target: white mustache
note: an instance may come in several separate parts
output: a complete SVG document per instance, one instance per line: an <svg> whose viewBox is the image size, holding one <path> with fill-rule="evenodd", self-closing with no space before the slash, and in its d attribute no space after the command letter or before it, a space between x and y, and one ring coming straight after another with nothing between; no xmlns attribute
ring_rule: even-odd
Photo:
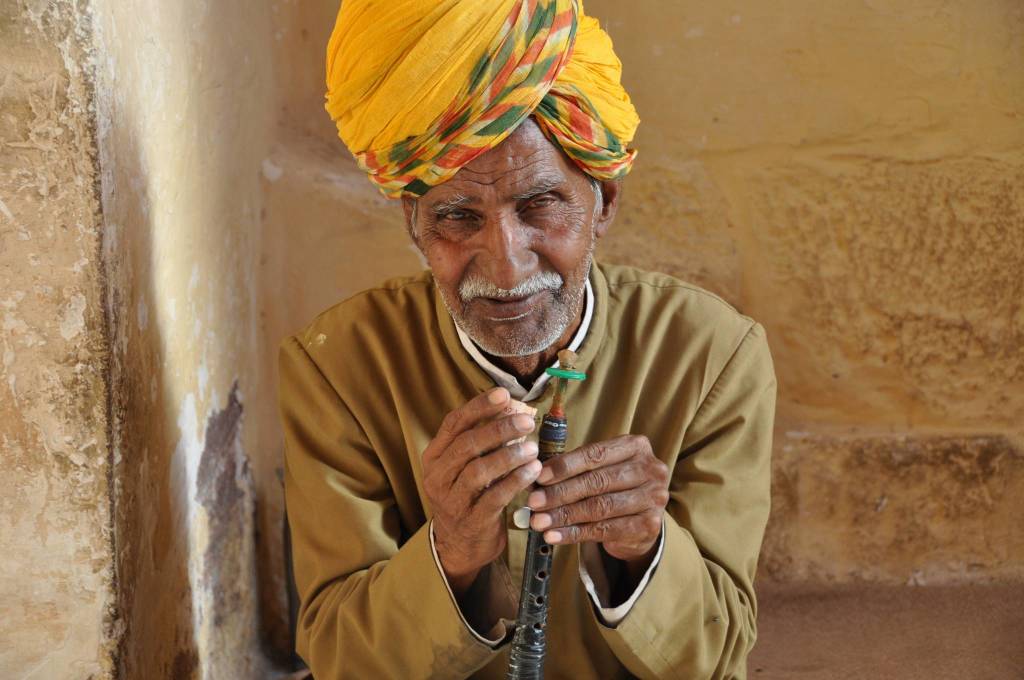
<svg viewBox="0 0 1024 680"><path fill-rule="evenodd" d="M499 299L509 299L527 297L545 290L559 290L564 284L563 278L555 272L541 272L530 277L521 282L511 289L500 288L491 282L480 276L471 274L464 279L459 287L459 295L464 303L480 297Z"/></svg>

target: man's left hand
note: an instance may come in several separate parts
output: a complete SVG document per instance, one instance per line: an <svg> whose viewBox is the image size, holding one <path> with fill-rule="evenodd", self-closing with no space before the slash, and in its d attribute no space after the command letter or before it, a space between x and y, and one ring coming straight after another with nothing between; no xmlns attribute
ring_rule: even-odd
<svg viewBox="0 0 1024 680"><path fill-rule="evenodd" d="M537 481L540 487L530 494L528 503L533 512L531 528L544 532L544 540L550 544L570 544L591 541L600 543L608 554L633 566L650 562L660 533L663 513L669 498L668 488L670 476L668 466L654 456L648 439L641 435L624 435L613 439L586 445L567 453L554 456L547 460Z"/></svg>

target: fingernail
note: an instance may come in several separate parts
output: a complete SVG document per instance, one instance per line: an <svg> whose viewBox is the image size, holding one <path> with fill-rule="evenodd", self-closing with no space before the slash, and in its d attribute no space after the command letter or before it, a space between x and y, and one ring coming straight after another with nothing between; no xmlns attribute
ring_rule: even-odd
<svg viewBox="0 0 1024 680"><path fill-rule="evenodd" d="M534 426L534 419L524 414L521 414L514 417L513 422L516 429L521 432L528 432L532 430Z"/></svg>
<svg viewBox="0 0 1024 680"><path fill-rule="evenodd" d="M544 539L547 543L552 544L560 542L562 539L562 534L558 531L549 531L544 534Z"/></svg>
<svg viewBox="0 0 1024 680"><path fill-rule="evenodd" d="M544 506L546 502L546 495L544 491L539 490L531 493L528 497L528 505L533 509L538 509Z"/></svg>
<svg viewBox="0 0 1024 680"><path fill-rule="evenodd" d="M530 458L534 458L538 455L539 451L538 444L532 441L527 441L522 444L522 452L524 457Z"/></svg>
<svg viewBox="0 0 1024 680"><path fill-rule="evenodd" d="M538 478L538 483L546 483L552 480L554 476L550 468L545 467Z"/></svg>
<svg viewBox="0 0 1024 680"><path fill-rule="evenodd" d="M537 514L533 514L531 522L534 529L541 532L552 524L551 516L545 513L539 513Z"/></svg>
<svg viewBox="0 0 1024 680"><path fill-rule="evenodd" d="M488 393L487 399L490 403L496 405L502 403L508 399L508 392L503 388L497 388Z"/></svg>
<svg viewBox="0 0 1024 680"><path fill-rule="evenodd" d="M538 460L534 460L528 464L527 469L531 477L536 477L539 473L541 469L541 464Z"/></svg>

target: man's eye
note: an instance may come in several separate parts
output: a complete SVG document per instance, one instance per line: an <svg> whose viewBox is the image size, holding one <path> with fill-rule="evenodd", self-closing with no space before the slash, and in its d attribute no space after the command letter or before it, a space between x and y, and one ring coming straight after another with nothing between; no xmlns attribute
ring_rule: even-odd
<svg viewBox="0 0 1024 680"><path fill-rule="evenodd" d="M543 196L535 199L528 204L527 208L531 209L536 208L542 208L552 206L555 202L554 197L550 196Z"/></svg>
<svg viewBox="0 0 1024 680"><path fill-rule="evenodd" d="M472 216L467 211L461 210L452 210L441 214L440 217L442 220L453 221L463 221L468 219Z"/></svg>

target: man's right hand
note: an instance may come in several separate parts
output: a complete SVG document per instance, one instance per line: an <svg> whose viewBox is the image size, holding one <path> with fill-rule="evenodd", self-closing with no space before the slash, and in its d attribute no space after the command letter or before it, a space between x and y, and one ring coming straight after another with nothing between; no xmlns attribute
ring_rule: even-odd
<svg viewBox="0 0 1024 680"><path fill-rule="evenodd" d="M525 414L499 416L512 412L510 393L505 388L496 388L476 397L446 416L438 433L425 450L423 456L424 488L432 509L435 547L449 583L457 596L464 594L483 567L497 559L505 548L507 537L502 511L516 495L535 481L541 470L536 443L531 441L506 445L532 431L535 426L533 418Z"/></svg>

